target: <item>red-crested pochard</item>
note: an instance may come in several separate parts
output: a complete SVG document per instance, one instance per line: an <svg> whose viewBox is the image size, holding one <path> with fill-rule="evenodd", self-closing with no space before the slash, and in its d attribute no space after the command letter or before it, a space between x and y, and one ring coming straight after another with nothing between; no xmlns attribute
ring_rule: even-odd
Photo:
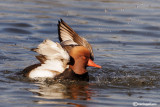
<svg viewBox="0 0 160 107"><path fill-rule="evenodd" d="M88 81L89 79L88 73L86 69L87 66L98 67L96 68L100 68L102 67L98 65L93 62L94 56L92 48L90 44L84 38L79 36L76 32L61 19L62 20L58 21L58 31L60 43L56 43L50 40L45 40L40 44L39 44L37 48L32 49L32 51L34 51L38 53L39 55L35 57L41 62L39 64L35 64L28 67L23 70L24 76L28 77L32 79L43 78L63 79L83 80Z"/></svg>

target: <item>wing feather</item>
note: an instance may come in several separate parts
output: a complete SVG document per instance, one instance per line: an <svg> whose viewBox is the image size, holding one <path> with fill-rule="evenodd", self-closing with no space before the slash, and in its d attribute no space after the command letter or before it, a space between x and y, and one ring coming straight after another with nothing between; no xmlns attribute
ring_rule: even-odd
<svg viewBox="0 0 160 107"><path fill-rule="evenodd" d="M91 57L92 61L94 59L94 55L93 52L92 47L87 41L85 38L79 36L70 26L61 19L58 23L58 29L59 39L62 44L65 43L65 45L71 45L75 44L76 45L80 45L86 47L91 53ZM65 42L66 41L68 42Z"/></svg>
<svg viewBox="0 0 160 107"><path fill-rule="evenodd" d="M37 48L33 49L32 50L40 54L41 55L36 56L36 57L41 63L45 63L46 60L55 60L62 59L67 61L68 59L69 61L69 56L68 54L62 47L59 43L56 43L48 39L46 40L45 40L40 44L39 44Z"/></svg>

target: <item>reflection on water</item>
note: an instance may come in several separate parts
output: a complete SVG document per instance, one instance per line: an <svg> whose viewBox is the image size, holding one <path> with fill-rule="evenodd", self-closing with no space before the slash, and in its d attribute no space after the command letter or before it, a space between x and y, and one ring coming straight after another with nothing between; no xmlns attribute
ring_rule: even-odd
<svg viewBox="0 0 160 107"><path fill-rule="evenodd" d="M65 100L63 99L79 100L90 100L91 93L90 92L88 88L88 84L84 83L86 84L83 84L79 83L81 84L73 83L69 84L67 83L68 85L60 83L54 83L53 85L53 83L49 85L50 84L41 83L43 84L37 84L38 88L39 89L32 89L28 90L32 92L33 94L34 92L34 96L40 98L47 99L49 100L42 100L42 99L36 102L36 103L41 104L64 104L75 105L77 104L67 102L62 100ZM78 107L78 104L77 105ZM79 105L80 107L80 104Z"/></svg>
<svg viewBox="0 0 160 107"><path fill-rule="evenodd" d="M132 102L148 102L155 103L159 106L160 68L160 56L159 58L160 50L160 30L159 32L160 10L159 1L155 0L103 0L71 0L67 1L61 0L2 0L0 3L0 82L1 107L2 106L63 106L92 107L121 106L125 107L132 106ZM95 57L95 62L104 67L102 69L88 68L90 79L90 83L71 83L69 82L65 83L61 82L57 83L53 82L34 82L23 77L15 75L15 74L31 64L36 64L35 53L30 51L31 48L35 48L39 43L48 38L58 43L57 21L61 18L66 21L70 26L74 28L77 33L84 37L93 45Z"/></svg>

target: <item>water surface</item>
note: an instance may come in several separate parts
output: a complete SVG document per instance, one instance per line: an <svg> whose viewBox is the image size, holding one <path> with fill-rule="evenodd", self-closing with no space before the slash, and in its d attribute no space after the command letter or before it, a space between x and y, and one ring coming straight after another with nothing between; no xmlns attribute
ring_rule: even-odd
<svg viewBox="0 0 160 107"><path fill-rule="evenodd" d="M159 106L160 97L160 72L160 23L160 7L159 5L160 1L156 0L76 0L67 0L69 1L61 0L1 0L0 3L0 76L0 88L1 92L0 101L0 106L15 106L26 107L39 106L55 106L59 107L61 106L84 107L104 107L109 106L113 107L115 106L132 107L134 102L143 103L150 103L155 104L154 107ZM34 48L45 39L49 39L58 42L57 22L61 18L67 22L78 34L86 38L91 43L94 48L95 62L102 66L102 69L88 68L90 78L90 82L81 82L77 83L71 82L62 83L46 82L34 82L20 76L15 75L15 73L20 71L30 65L38 62L35 57L36 53L30 51L31 48Z"/></svg>

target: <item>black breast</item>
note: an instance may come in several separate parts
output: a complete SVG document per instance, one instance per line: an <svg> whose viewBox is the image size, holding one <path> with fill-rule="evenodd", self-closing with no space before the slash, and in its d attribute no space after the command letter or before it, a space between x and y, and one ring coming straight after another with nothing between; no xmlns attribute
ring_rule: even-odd
<svg viewBox="0 0 160 107"><path fill-rule="evenodd" d="M74 73L72 69L66 69L65 71L54 78L55 80L60 79L66 80L70 80L83 81L89 81L89 77L88 72L84 74L80 75Z"/></svg>

